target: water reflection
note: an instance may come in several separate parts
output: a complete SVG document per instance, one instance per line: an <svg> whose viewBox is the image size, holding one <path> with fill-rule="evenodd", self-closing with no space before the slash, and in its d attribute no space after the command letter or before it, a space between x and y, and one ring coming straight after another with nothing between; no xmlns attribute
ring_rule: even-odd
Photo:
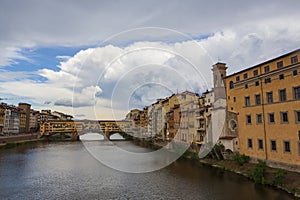
<svg viewBox="0 0 300 200"><path fill-rule="evenodd" d="M0 187L1 199L138 199L183 199L187 200L192 199L221 199L247 199L251 200L280 199L293 199L289 194L263 186L256 186L243 177L217 169L213 169L205 166L200 167L184 161L177 161L165 168L154 172L139 174L132 174L120 172L107 167L101 164L88 153L81 142L59 142L61 143L35 144L26 145L12 149L0 151ZM119 141L119 146L139 152L148 150L143 148L136 146L127 141ZM119 155L111 151L107 151L108 156L118 158ZM131 161L121 160L118 165L126 165ZM142 165L148 165L147 162Z"/></svg>

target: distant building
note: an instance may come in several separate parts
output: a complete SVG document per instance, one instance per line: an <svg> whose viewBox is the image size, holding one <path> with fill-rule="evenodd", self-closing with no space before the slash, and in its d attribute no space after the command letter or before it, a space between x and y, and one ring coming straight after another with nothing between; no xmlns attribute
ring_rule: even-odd
<svg viewBox="0 0 300 200"><path fill-rule="evenodd" d="M21 133L25 133L29 132L30 115L30 111L31 105L27 103L19 103L18 108L19 108L21 113L20 118L20 131Z"/></svg>
<svg viewBox="0 0 300 200"><path fill-rule="evenodd" d="M5 117L6 108L6 104L2 103L0 105L0 134L3 135L4 131Z"/></svg>
<svg viewBox="0 0 300 200"><path fill-rule="evenodd" d="M15 134L19 134L20 118L20 109L17 107L9 105L8 106L7 104L5 113L4 128L4 134L7 135Z"/></svg>

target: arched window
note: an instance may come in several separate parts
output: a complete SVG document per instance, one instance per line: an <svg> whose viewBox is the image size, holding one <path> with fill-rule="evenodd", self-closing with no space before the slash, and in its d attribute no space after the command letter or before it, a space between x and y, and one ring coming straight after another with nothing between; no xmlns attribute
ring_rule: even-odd
<svg viewBox="0 0 300 200"><path fill-rule="evenodd" d="M234 88L234 84L233 81L230 81L230 89Z"/></svg>

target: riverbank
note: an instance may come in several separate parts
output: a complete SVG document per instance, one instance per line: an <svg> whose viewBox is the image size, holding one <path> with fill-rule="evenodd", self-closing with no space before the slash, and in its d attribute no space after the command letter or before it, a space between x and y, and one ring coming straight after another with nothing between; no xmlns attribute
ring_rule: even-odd
<svg viewBox="0 0 300 200"><path fill-rule="evenodd" d="M183 159L197 165L204 165L212 167L217 168L237 174L245 177L252 181L256 182L255 176L257 176L257 171L261 171L260 180L258 184L262 184L272 188L282 190L294 196L295 197L300 198L300 173L278 169L265 166L263 166L263 172L261 170L260 165L256 163L246 162L241 164L233 160L219 160L207 158L200 159L196 153L187 151L178 159ZM160 148L164 146L164 142L159 142L159 141L143 139L133 138L133 142L134 144L149 148L155 150Z"/></svg>
<svg viewBox="0 0 300 200"><path fill-rule="evenodd" d="M29 144L33 143L46 141L46 140L42 138L37 138L39 139L22 140L15 141L11 142L3 143L0 144L0 149L8 149L16 147L22 145Z"/></svg>

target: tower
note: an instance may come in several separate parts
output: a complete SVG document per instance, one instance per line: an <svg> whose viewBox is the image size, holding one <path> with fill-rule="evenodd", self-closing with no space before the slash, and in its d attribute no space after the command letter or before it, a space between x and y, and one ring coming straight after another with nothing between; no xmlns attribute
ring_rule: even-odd
<svg viewBox="0 0 300 200"><path fill-rule="evenodd" d="M226 76L226 72L227 68L225 63L221 63L219 62L212 66L213 75L214 91L214 95L215 101L219 99L219 98L226 99L225 87L224 83L224 79Z"/></svg>

